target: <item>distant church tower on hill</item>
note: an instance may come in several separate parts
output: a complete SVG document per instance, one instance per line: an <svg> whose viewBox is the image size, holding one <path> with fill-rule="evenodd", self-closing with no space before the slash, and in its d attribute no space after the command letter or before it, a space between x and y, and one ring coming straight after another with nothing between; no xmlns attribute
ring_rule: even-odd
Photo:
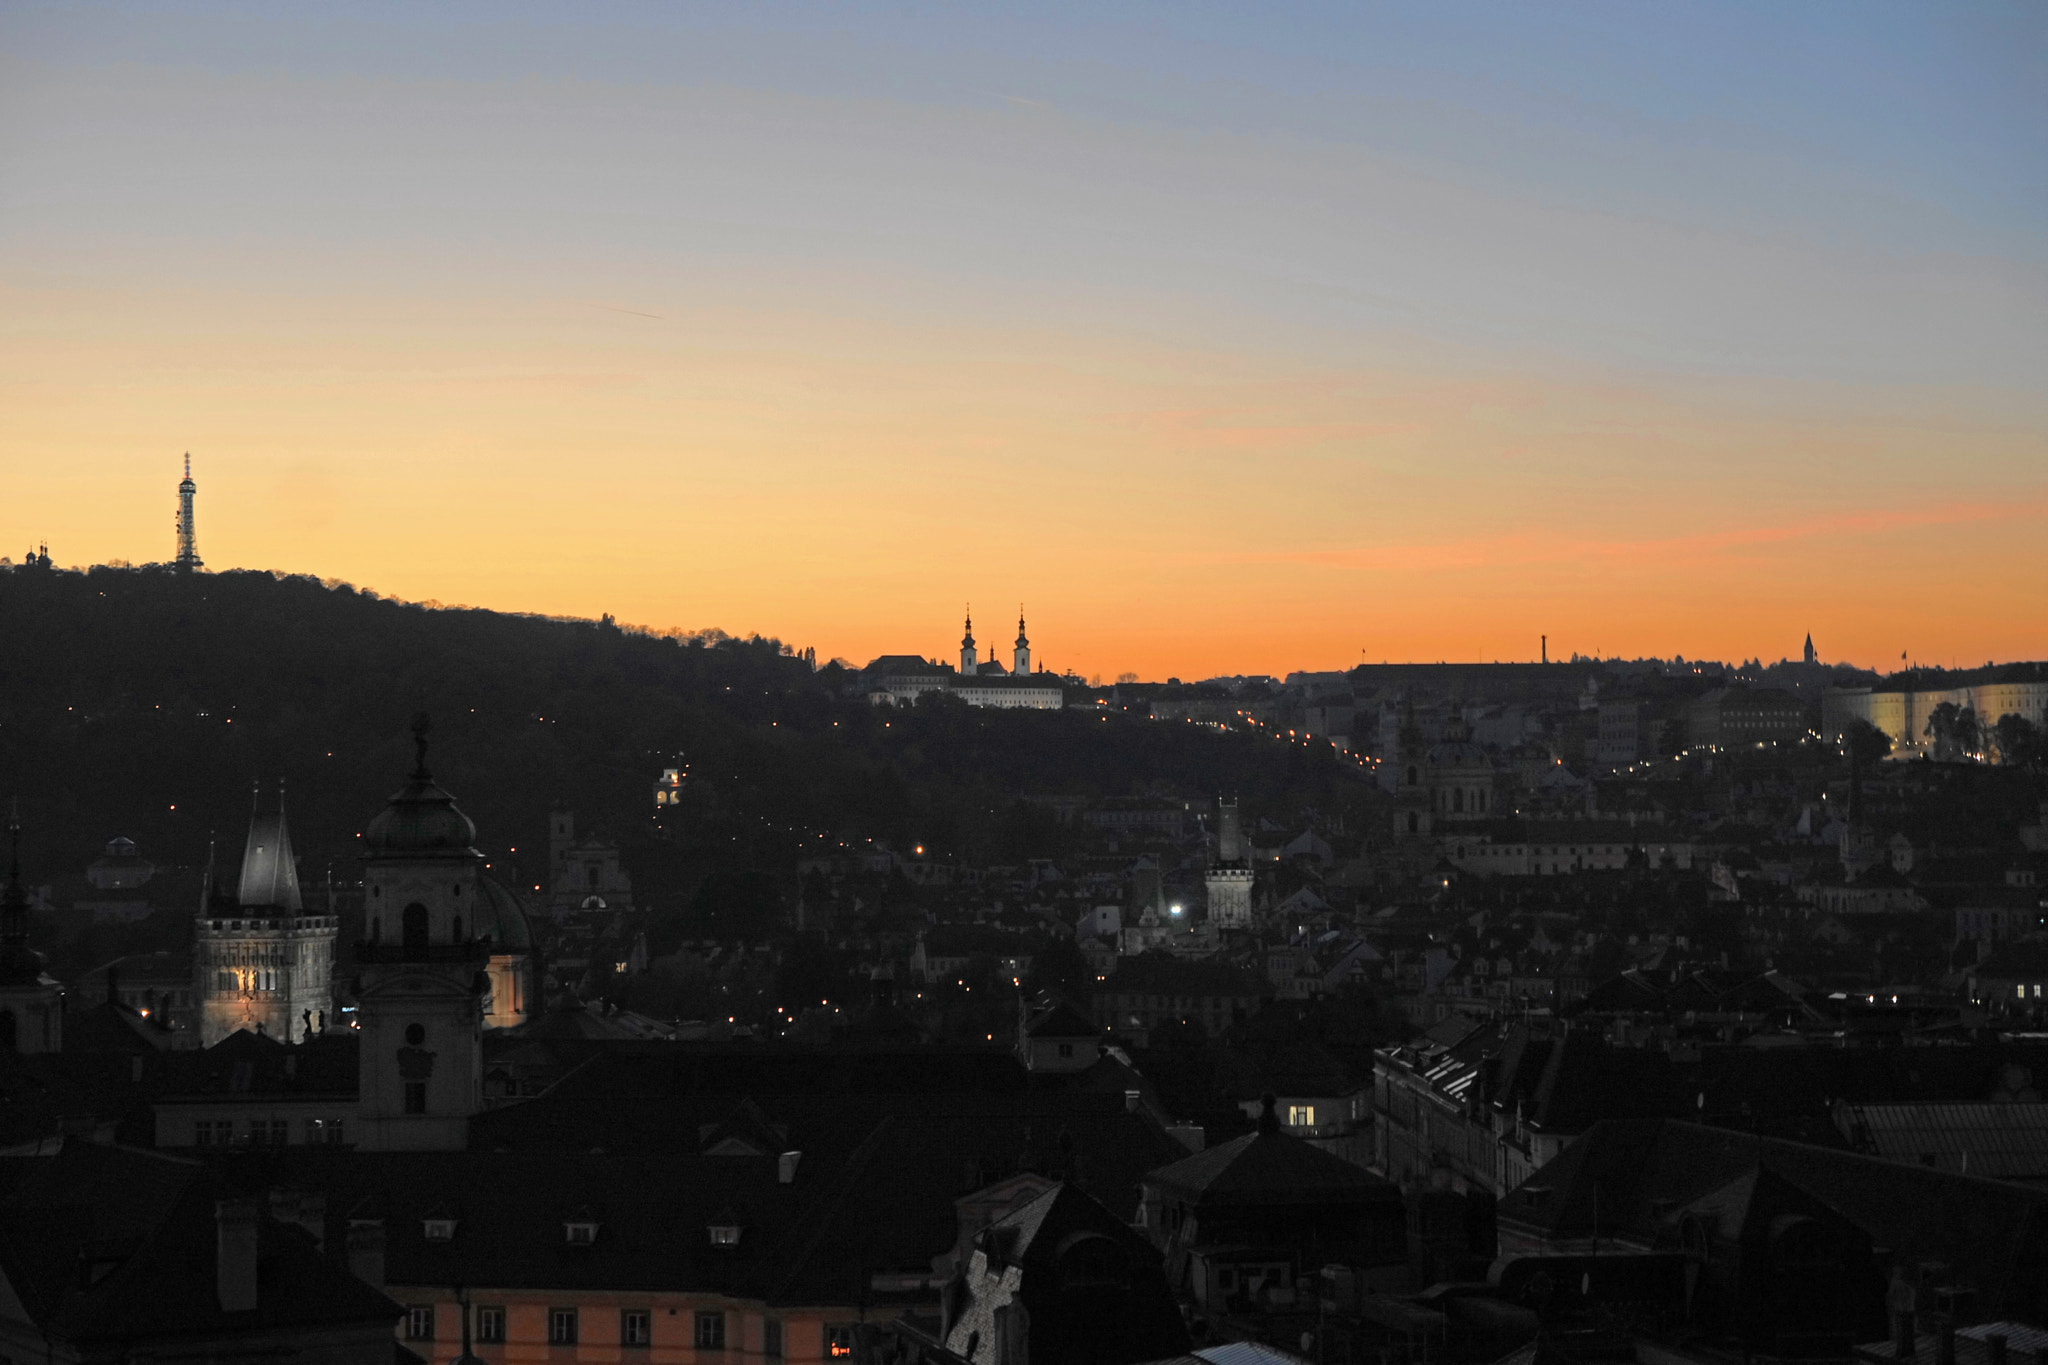
<svg viewBox="0 0 2048 1365"><path fill-rule="evenodd" d="M964 676L974 676L978 671L976 643L972 634L971 607L965 618L965 627L960 654L960 674Z"/></svg>
<svg viewBox="0 0 2048 1365"><path fill-rule="evenodd" d="M1026 633L1023 609L1020 603L1019 628L1013 651L1013 676L1026 677L1030 672L1030 646Z"/></svg>
<svg viewBox="0 0 2048 1365"><path fill-rule="evenodd" d="M196 485L192 477L189 453L186 453L184 476L178 487L179 507L177 518L177 548L176 567L183 572L191 572L204 566L196 546Z"/></svg>
<svg viewBox="0 0 2048 1365"><path fill-rule="evenodd" d="M1806 637L1804 648L1804 663L1810 666L1818 663L1817 653L1809 631Z"/></svg>
<svg viewBox="0 0 2048 1365"><path fill-rule="evenodd" d="M209 1047L243 1028L288 1043L326 1027L334 1008L332 980L338 920L331 912L310 913L305 909L285 813L282 782L274 811L263 810L259 782L236 893L232 898L215 894L211 865L195 934L193 967L200 1008L200 1047Z"/></svg>

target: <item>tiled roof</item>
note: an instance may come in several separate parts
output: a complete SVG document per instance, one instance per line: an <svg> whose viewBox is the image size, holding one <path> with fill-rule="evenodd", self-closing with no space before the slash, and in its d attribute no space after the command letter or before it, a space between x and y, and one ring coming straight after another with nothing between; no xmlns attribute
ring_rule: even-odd
<svg viewBox="0 0 2048 1365"><path fill-rule="evenodd" d="M1279 1132L1261 1132L1245 1135L1150 1172L1144 1183L1193 1202L1197 1207L1400 1202L1399 1187L1301 1139Z"/></svg>
<svg viewBox="0 0 2048 1365"><path fill-rule="evenodd" d="M1860 1148L1891 1160L1933 1165L1940 1169L1994 1179L2048 1181L2048 1103L2024 1102L1960 1104L1868 1104L1844 1106L1852 1137Z"/></svg>
<svg viewBox="0 0 2048 1365"><path fill-rule="evenodd" d="M226 1333L261 1328L377 1327L394 1321L399 1306L321 1254L301 1230L258 1219L257 1307L229 1314L218 1304L215 1205L228 1191L209 1167L151 1152L74 1142L54 1156L28 1162L0 1207L0 1264L36 1324L61 1341L111 1343L159 1336ZM82 1278L79 1271L97 1260L108 1267L95 1277Z"/></svg>

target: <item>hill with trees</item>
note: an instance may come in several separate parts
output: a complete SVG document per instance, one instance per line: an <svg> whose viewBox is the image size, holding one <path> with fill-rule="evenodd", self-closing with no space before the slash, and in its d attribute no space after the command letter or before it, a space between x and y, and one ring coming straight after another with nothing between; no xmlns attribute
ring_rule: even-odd
<svg viewBox="0 0 2048 1365"><path fill-rule="evenodd" d="M622 844L642 903L683 908L711 872L786 874L803 852L870 837L983 863L1058 852L1060 830L1049 811L1024 797L1240 792L1253 809L1340 808L1363 798L1361 785L1324 751L1190 725L1158 724L1079 709L1057 712L977 711L945 698L905 711L871 707L840 665L815 669L772 639L649 633L616 625L400 602L332 580L244 571L185 576L162 566L62 569L0 567L0 796L20 796L29 868L79 870L113 836L127 836L159 864L195 865L217 836L226 865L238 859L254 782L284 783L304 879L354 881L354 837L412 766L410 718L431 716L430 766L477 822L483 848L509 882L540 880L548 808L560 803ZM656 826L651 791L661 768L687 766L682 806Z"/></svg>

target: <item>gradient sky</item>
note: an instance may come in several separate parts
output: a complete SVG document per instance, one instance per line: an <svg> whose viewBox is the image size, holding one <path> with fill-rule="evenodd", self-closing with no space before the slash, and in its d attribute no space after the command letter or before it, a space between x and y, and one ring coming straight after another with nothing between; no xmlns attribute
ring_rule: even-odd
<svg viewBox="0 0 2048 1365"><path fill-rule="evenodd" d="M1826 658L1952 663L2048 655L2048 9L2038 4L1078 5L43 5L0 4L0 553L47 538L60 564L168 559L180 453L194 454L207 563L314 573L414 599L776 635L827 657L954 650L963 601L1006 656L1011 608L1025 601L1040 660L1090 674L1200 677L1409 658L1532 658L1537 651L1779 658L1811 631Z"/></svg>

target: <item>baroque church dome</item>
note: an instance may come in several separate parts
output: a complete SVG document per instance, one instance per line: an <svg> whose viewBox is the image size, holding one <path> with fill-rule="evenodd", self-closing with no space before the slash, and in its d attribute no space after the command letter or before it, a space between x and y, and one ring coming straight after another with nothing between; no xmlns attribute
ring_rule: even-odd
<svg viewBox="0 0 2048 1365"><path fill-rule="evenodd" d="M487 907L485 915L480 918L476 928L478 935L491 941L494 952L509 953L531 952L532 948L531 930L522 907L516 896L493 878L479 877L479 892Z"/></svg>
<svg viewBox="0 0 2048 1365"><path fill-rule="evenodd" d="M385 809L373 818L363 835L364 853L371 855L449 855L476 856L474 823L456 806L453 796L435 783L424 765L415 771L407 785L391 797Z"/></svg>

